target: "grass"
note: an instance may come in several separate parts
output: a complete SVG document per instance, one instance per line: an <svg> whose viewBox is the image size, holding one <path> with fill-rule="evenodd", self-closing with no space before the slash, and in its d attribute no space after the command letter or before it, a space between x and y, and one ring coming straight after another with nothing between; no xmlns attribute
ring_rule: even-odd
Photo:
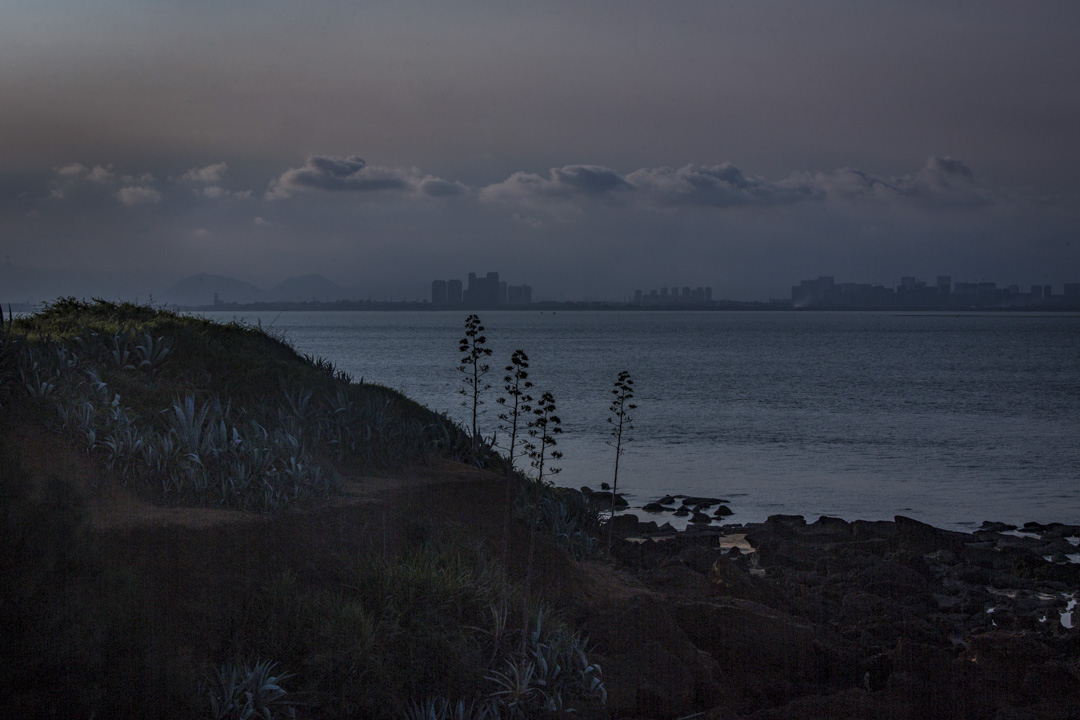
<svg viewBox="0 0 1080 720"><path fill-rule="evenodd" d="M343 463L353 473L377 471L425 461L432 456L461 457L471 440L454 422L382 386L354 382L325 359L299 355L287 342L258 328L233 322L225 325L133 304L62 299L34 315L5 325L0 354L0 401L26 416L39 418L82 447L101 464L147 494L172 503L210 505L271 511L336 492Z"/></svg>

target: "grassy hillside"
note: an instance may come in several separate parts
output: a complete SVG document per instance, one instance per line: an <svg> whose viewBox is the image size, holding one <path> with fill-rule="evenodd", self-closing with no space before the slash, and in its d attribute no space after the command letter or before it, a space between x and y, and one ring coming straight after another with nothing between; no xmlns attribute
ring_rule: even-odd
<svg viewBox="0 0 1080 720"><path fill-rule="evenodd" d="M33 417L81 447L103 467L145 493L169 502L271 510L335 492L342 472L365 472L425 461L432 457L458 457L469 442L453 422L384 387L353 383L324 359L300 356L285 341L257 328L234 323L224 325L137 305L61 300L35 315L5 325L0 368L0 401L16 416Z"/></svg>
<svg viewBox="0 0 1080 720"><path fill-rule="evenodd" d="M532 568L523 566L530 530L520 521L504 526L507 486L504 475L457 462L471 452L471 439L454 423L386 388L352 382L323 360L298 355L287 343L255 327L218 324L135 305L64 300L29 318L4 322L0 340L0 620L0 703L5 715L24 717L249 717L344 717L427 718L538 717L572 708L586 716L603 714L604 686L599 668L588 662L585 639L554 611L579 580L574 562L555 546L588 537L575 526L578 509L548 485L517 495L520 516L536 517L558 542L542 542ZM211 524L131 522L98 527L89 509L127 495L158 505L226 508L235 519ZM395 477L381 496L360 496L371 474Z"/></svg>

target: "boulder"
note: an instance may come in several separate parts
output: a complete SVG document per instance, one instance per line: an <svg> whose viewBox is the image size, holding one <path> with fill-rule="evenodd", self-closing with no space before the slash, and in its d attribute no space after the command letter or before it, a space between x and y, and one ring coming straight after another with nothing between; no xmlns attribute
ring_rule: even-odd
<svg viewBox="0 0 1080 720"><path fill-rule="evenodd" d="M634 533L638 531L639 519L636 515L628 513L613 516L608 523L614 533L622 535Z"/></svg>
<svg viewBox="0 0 1080 720"><path fill-rule="evenodd" d="M732 510L726 505L719 505L713 513L715 517L725 517L730 516L734 514Z"/></svg>
<svg viewBox="0 0 1080 720"><path fill-rule="evenodd" d="M878 540L895 541L898 535L896 524L890 521L873 521L857 520L852 523L852 539L856 541Z"/></svg>
<svg viewBox="0 0 1080 720"><path fill-rule="evenodd" d="M984 531L993 532L1002 532L1016 530L1018 526L995 521L983 521L979 529Z"/></svg>
<svg viewBox="0 0 1080 720"><path fill-rule="evenodd" d="M768 517L762 527L767 532L783 536L790 536L802 530L807 525L804 517L800 515L790 515L776 514Z"/></svg>
<svg viewBox="0 0 1080 720"><path fill-rule="evenodd" d="M819 691L826 686L836 688L855 685L858 672L857 663L842 641L823 628L816 628L771 608L751 601L731 598L717 603L685 603L674 606L673 611L678 624L696 646L706 651L724 667L737 668L741 676L748 678L782 677L791 680L790 692ZM768 699L774 705L789 702L794 696L774 686Z"/></svg>
<svg viewBox="0 0 1080 720"><path fill-rule="evenodd" d="M926 554L941 550L950 550L958 555L963 552L965 543L974 541L974 536L970 534L940 529L928 524L903 516L897 515L895 519L898 540L901 548L919 554Z"/></svg>
<svg viewBox="0 0 1080 720"><path fill-rule="evenodd" d="M581 629L590 639L595 649L590 655L604 670L605 685L608 693L607 711L616 717L674 718L698 712L721 703L720 690L715 678L722 673L714 660L697 649L663 604L652 595L641 593L625 598L611 598L592 608Z"/></svg>
<svg viewBox="0 0 1080 720"><path fill-rule="evenodd" d="M822 539L826 539L838 541L850 540L852 537L852 529L851 524L842 519L828 516L821 516L817 521L805 527L802 532L803 535Z"/></svg>
<svg viewBox="0 0 1080 720"><path fill-rule="evenodd" d="M729 501L718 498L687 496L682 499L682 505L699 506L707 508L719 504L728 502Z"/></svg>

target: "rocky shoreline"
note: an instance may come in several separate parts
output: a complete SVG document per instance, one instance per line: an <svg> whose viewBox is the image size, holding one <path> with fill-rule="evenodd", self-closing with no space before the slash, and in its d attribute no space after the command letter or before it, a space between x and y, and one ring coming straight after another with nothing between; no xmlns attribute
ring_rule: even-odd
<svg viewBox="0 0 1080 720"><path fill-rule="evenodd" d="M604 668L612 670L611 702L617 716L680 717L696 712L711 718L1080 718L1080 546L1080 525L1029 523L1020 528L988 521L972 533L943 530L901 515L890 521L849 521L825 516L811 523L796 515L774 515L763 523L719 524L721 498L667 498L658 501L664 513L684 509L690 521L685 531L626 513L615 517L612 557L646 589L627 609L608 608L618 616L593 623L600 630L617 619L637 643L615 643ZM680 671L648 670L659 654ZM605 497L582 490L596 501ZM606 648L614 638L600 637Z"/></svg>

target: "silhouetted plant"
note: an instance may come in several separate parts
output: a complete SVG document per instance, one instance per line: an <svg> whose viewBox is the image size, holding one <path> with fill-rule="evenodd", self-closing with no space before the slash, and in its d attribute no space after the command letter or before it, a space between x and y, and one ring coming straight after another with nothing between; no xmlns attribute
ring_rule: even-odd
<svg viewBox="0 0 1080 720"><path fill-rule="evenodd" d="M465 386L460 392L467 399L461 404L467 408L471 407L472 452L474 461L478 455L479 438L477 426L478 407L484 403L480 394L492 386L485 384L483 378L491 368L483 360L492 354L492 350L486 346L486 337L478 315L472 314L467 317L465 336L460 341L459 351L463 354L458 370L463 373Z"/></svg>
<svg viewBox="0 0 1080 720"><path fill-rule="evenodd" d="M534 478L537 483L542 483L545 475L554 475L560 472L561 468L545 467L546 459L559 460L563 454L555 449L548 453L548 449L557 446L555 436L562 433L561 420L556 414L556 405L552 394L546 390L531 411L533 416L528 423L527 430L530 439L525 442L525 449L531 460L530 464L536 472Z"/></svg>
<svg viewBox="0 0 1080 720"><path fill-rule="evenodd" d="M530 459L530 464L536 473L532 480L534 492L530 504L531 511L530 524L530 537L527 567L526 592L531 589L531 584L536 533L540 510L541 491L544 486L544 475L556 475L562 468L545 466L547 459L556 460L562 458L562 452L553 449L557 444L555 436L562 433L560 418L556 414L556 406L552 393L545 391L531 411L533 416L528 423L527 432L529 438L525 443L525 449Z"/></svg>
<svg viewBox="0 0 1080 720"><path fill-rule="evenodd" d="M505 367L504 386L507 396L499 397L496 401L506 409L497 416L501 422L500 429L509 435L507 472L508 476L512 473L516 455L519 420L530 412L533 398L526 392L533 385L528 379L528 358L523 350L519 349L513 352L510 365Z"/></svg>
<svg viewBox="0 0 1080 720"><path fill-rule="evenodd" d="M281 681L290 678L290 673L273 675L277 663L259 660L254 666L226 663L217 670L206 692L211 716L215 720L247 720L251 718L271 720L275 717L296 718L294 703L287 699L287 692L281 686Z"/></svg>
<svg viewBox="0 0 1080 720"><path fill-rule="evenodd" d="M510 481L513 475L516 456L519 426L523 425L522 421L531 411L532 397L526 391L533 386L528 379L528 358L523 350L517 349L512 354L510 364L505 367L504 388L506 395L498 397L496 401L505 409L498 415L501 430L509 436L508 453L506 468L505 509L503 546L504 558L508 554L509 531L511 516L512 494Z"/></svg>
<svg viewBox="0 0 1080 720"><path fill-rule="evenodd" d="M607 421L611 426L611 439L605 442L615 448L615 461L611 503L611 512L608 523L607 552L609 556L612 539L612 532L616 498L619 463L625 444L631 442L634 438L623 435L633 430L631 411L635 410L637 406L629 402L633 397L633 383L629 371L623 370L619 374L612 390L613 399L609 408L610 414Z"/></svg>

